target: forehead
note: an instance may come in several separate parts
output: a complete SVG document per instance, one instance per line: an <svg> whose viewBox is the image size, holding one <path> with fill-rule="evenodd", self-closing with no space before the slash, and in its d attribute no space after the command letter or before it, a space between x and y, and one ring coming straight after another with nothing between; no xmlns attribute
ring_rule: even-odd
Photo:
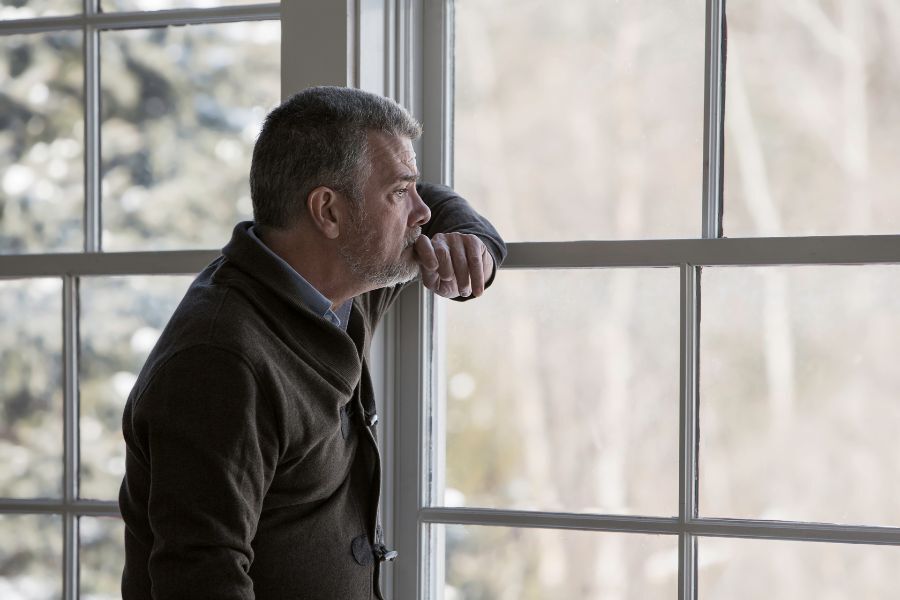
<svg viewBox="0 0 900 600"><path fill-rule="evenodd" d="M411 140L405 137L392 135L382 132L368 132L368 143L371 162L374 172L392 176L401 175L417 175L416 156Z"/></svg>

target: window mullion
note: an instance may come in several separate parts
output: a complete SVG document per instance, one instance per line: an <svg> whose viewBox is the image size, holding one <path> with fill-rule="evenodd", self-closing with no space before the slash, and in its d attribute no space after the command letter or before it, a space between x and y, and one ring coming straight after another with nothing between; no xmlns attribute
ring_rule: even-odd
<svg viewBox="0 0 900 600"><path fill-rule="evenodd" d="M725 0L707 0L704 99L704 148L703 171L702 216L702 238L713 239L721 237L722 232L723 148L724 99L725 95L724 26Z"/></svg>
<svg viewBox="0 0 900 600"><path fill-rule="evenodd" d="M423 68L415 73L421 73L421 83L415 88L422 91L418 96L422 99L421 112L424 128L422 140L423 153L422 172L425 180L453 186L453 110L454 90L453 73L454 69L452 48L454 31L452 2L426 3L423 9L423 21L422 60Z"/></svg>
<svg viewBox="0 0 900 600"><path fill-rule="evenodd" d="M427 320L424 327L425 337L423 341L425 355L430 363L426 368L429 374L423 394L428 407L425 413L424 431L426 442L426 469L422 475L427 484L423 506L419 516L424 521L424 512L429 507L444 504L444 492L446 488L446 414L447 400L443 384L446 380L447 340L446 305L430 291L423 289L425 303L423 310ZM445 527L425 526L424 536L428 543L422 546L427 549L427 559L424 565L425 597L429 600L444 600L443 587L445 579Z"/></svg>
<svg viewBox="0 0 900 600"><path fill-rule="evenodd" d="M77 320L78 285L76 276L66 275L63 280L63 421L64 476L63 487L63 599L74 600L78 597L78 516L73 504L78 500L78 452L79 448L78 433L78 392L77 373L78 343Z"/></svg>
<svg viewBox="0 0 900 600"><path fill-rule="evenodd" d="M79 515L74 507L79 495L79 412L78 373L78 277L68 274L64 279L63 351L64 369L64 503L63 600L76 600L79 596ZM84 252L92 253L101 251L100 188L100 153L99 108L100 101L99 60L99 30L87 20L98 13L98 0L84 0L83 11L85 18L83 32L84 90L84 228Z"/></svg>
<svg viewBox="0 0 900 600"><path fill-rule="evenodd" d="M698 598L697 571L697 539L694 535L683 532L679 536L679 559L678 596L679 600L693 600Z"/></svg>
<svg viewBox="0 0 900 600"><path fill-rule="evenodd" d="M681 267L681 297L680 392L679 513L679 600L695 600L697 596L697 570L696 537L688 531L688 525L698 516L698 477L699 407L698 395L700 276L700 267L684 263Z"/></svg>
<svg viewBox="0 0 900 600"><path fill-rule="evenodd" d="M63 600L77 600L79 597L78 573L79 575L78 552L78 515L68 510L63 517L64 538L63 563Z"/></svg>
<svg viewBox="0 0 900 600"><path fill-rule="evenodd" d="M431 330L425 327L427 323L425 290L420 286L411 286L401 294L394 308L394 330L388 334L394 337L395 358L393 375L395 395L392 427L394 431L394 468L393 485L394 519L392 536L394 545L402 558L392 565L394 598L419 598L424 581L423 575L426 545L419 516L427 495L428 481L424 473L428 469L426 409L427 398L423 399L423 393L430 368L430 356L425 345L426 340L422 332Z"/></svg>
<svg viewBox="0 0 900 600"><path fill-rule="evenodd" d="M99 32L95 25L86 24L84 30L84 140L85 146L84 159L85 163L84 214L84 252L99 252L101 248L100 140L100 93ZM86 12L91 2L86 0Z"/></svg>

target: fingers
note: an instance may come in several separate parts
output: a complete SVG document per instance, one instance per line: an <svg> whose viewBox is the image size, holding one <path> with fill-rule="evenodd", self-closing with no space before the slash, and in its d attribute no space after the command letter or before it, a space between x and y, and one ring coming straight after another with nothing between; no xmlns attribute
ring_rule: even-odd
<svg viewBox="0 0 900 600"><path fill-rule="evenodd" d="M420 235L416 240L414 246L415 258L422 268L426 271L436 271L438 267L438 260L431 239L424 235Z"/></svg>
<svg viewBox="0 0 900 600"><path fill-rule="evenodd" d="M449 280L441 280L438 270L427 270L420 265L420 273L423 284L426 288L431 290L438 295L447 298L454 298L460 295L457 285L456 280L452 278Z"/></svg>
<svg viewBox="0 0 900 600"><path fill-rule="evenodd" d="M495 265L493 257L487 249L487 247L482 244L482 279L485 283L490 279L494 272Z"/></svg>
<svg viewBox="0 0 900 600"><path fill-rule="evenodd" d="M447 262L448 251L444 243L443 247L439 239L436 243L424 235L420 235L417 239L414 246L415 258L420 267L420 277L425 287L444 297L455 297L457 294L455 285L451 286L448 284L453 280L452 276L447 277L447 281L442 281L441 272L441 262ZM448 272L445 266L442 271Z"/></svg>
<svg viewBox="0 0 900 600"><path fill-rule="evenodd" d="M486 281L493 269L493 260L480 239L476 235L456 233L435 234L430 240L425 236L420 236L415 244L416 256L419 263L423 284L442 296L450 298L458 296L467 297L471 295L477 297L483 294Z"/></svg>
<svg viewBox="0 0 900 600"><path fill-rule="evenodd" d="M429 270L420 264L420 274L423 284L426 288L436 292L441 282L436 270Z"/></svg>
<svg viewBox="0 0 900 600"><path fill-rule="evenodd" d="M481 296L484 291L485 277L483 265L483 255L487 252L484 245L476 236L469 236L465 241L469 275L471 282L471 294L475 297Z"/></svg>
<svg viewBox="0 0 900 600"><path fill-rule="evenodd" d="M455 246L455 239L449 235L443 234L437 234L432 239L432 243L438 263L437 271L440 277L441 281L448 282L455 279L455 274L453 254L451 250L451 246Z"/></svg>
<svg viewBox="0 0 900 600"><path fill-rule="evenodd" d="M453 242L448 244L449 251L452 263L452 268L455 279L460 295L467 297L471 294L471 285L466 243L464 238L459 238L453 237Z"/></svg>
<svg viewBox="0 0 900 600"><path fill-rule="evenodd" d="M423 284L441 297L452 298L459 296L459 291L454 264L454 258L456 241L444 234L437 234L428 241L427 248L423 243L423 249L420 261L420 268ZM420 236L420 240L426 236Z"/></svg>

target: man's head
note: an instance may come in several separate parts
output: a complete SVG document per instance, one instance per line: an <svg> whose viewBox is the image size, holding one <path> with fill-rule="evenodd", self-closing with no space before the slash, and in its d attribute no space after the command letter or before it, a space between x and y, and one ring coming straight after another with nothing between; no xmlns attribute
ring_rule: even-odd
<svg viewBox="0 0 900 600"><path fill-rule="evenodd" d="M306 213L306 202L311 192L318 187L325 186L343 194L354 202L361 203L364 186L370 174L369 132L381 132L392 136L415 140L421 133L421 125L404 109L390 99L352 88L332 87L314 87L299 92L283 103L268 115L254 148L250 173L250 181L255 223L262 228L284 229L296 223Z"/></svg>
<svg viewBox="0 0 900 600"><path fill-rule="evenodd" d="M282 254L300 252L326 269L337 287L352 286L357 293L410 280L419 272L413 245L431 214L415 189L418 173L412 141L421 134L421 127L404 109L389 99L351 88L319 87L301 91L269 114L257 141L251 168L251 191L257 228L270 242L279 237Z"/></svg>

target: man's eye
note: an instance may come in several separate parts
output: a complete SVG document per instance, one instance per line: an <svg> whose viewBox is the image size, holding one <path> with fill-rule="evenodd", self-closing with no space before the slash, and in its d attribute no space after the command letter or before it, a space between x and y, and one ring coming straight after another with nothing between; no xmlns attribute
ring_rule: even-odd
<svg viewBox="0 0 900 600"><path fill-rule="evenodd" d="M396 190L395 193L398 197L401 197L407 193L408 193L408 188L403 188Z"/></svg>

